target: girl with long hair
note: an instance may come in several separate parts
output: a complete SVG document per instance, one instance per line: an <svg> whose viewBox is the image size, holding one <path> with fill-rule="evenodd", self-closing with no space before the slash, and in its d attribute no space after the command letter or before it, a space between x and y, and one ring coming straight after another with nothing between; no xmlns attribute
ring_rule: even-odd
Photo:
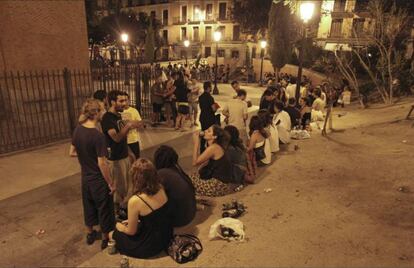
<svg viewBox="0 0 414 268"><path fill-rule="evenodd" d="M270 134L265 130L264 123L258 115L252 117L249 126L249 130L250 128L249 134L250 138L248 148L249 155L252 162L256 162L259 166L262 165L270 164L271 160L271 155L270 144L269 140Z"/></svg>
<svg viewBox="0 0 414 268"><path fill-rule="evenodd" d="M132 184L129 188L128 213L128 220L116 224L115 230L110 233L110 239L115 240L116 247L120 253L129 256L139 258L148 258L156 255L167 248L172 236L172 228L169 216L169 210L167 204L168 198L161 183L155 167L148 159L140 158L133 163L131 170Z"/></svg>

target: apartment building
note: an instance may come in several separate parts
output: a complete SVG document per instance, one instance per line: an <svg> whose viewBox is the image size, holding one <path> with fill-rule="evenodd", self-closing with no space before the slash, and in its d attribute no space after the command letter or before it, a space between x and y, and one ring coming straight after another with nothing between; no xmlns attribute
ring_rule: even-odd
<svg viewBox="0 0 414 268"><path fill-rule="evenodd" d="M113 14L116 7L122 12L132 11L136 13L144 12L158 19L162 24L162 28L159 33L165 41L166 45L160 49L158 59L183 59L187 55L188 58L196 58L200 53L203 58L215 57L217 52L219 63L230 64L233 66L241 66L245 64L248 45L245 41L245 36L241 33L239 25L232 20L231 11L234 0L122 0L117 3L113 0L97 0L97 9L100 14L104 15ZM221 40L216 44L213 38L214 31L220 31L222 34ZM185 40L190 40L190 45L187 49L184 45Z"/></svg>
<svg viewBox="0 0 414 268"><path fill-rule="evenodd" d="M321 4L321 16L317 33L316 40L317 44L327 50L334 50L338 45L345 49L351 49L352 46L366 44L366 40L364 38L365 34L371 30L372 20L367 12L368 0L323 0ZM361 42L357 42L356 36L358 36Z"/></svg>

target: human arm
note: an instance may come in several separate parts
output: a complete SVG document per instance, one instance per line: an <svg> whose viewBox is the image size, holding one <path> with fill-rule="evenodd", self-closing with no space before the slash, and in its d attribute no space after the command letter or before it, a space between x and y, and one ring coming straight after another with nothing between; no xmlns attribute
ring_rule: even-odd
<svg viewBox="0 0 414 268"><path fill-rule="evenodd" d="M129 122L118 132L113 128L109 129L107 132L108 134L112 139L114 141L117 143L120 143L127 135L130 129L134 127L133 126L131 122Z"/></svg>
<svg viewBox="0 0 414 268"><path fill-rule="evenodd" d="M193 137L193 157L192 162L193 166L198 166L203 163L207 161L214 156L214 150L213 146L211 146L207 147L205 151L200 155L200 141L199 132L194 132Z"/></svg>
<svg viewBox="0 0 414 268"><path fill-rule="evenodd" d="M110 174L109 164L108 166L107 158L104 156L102 157L98 157L98 165L101 172L110 189L110 194L113 194L116 189Z"/></svg>
<svg viewBox="0 0 414 268"><path fill-rule="evenodd" d="M131 236L137 233L138 225L139 221L138 219L139 215L140 201L138 197L133 196L129 199L128 204L128 220L127 222L119 223L119 221L116 225L116 229L119 231Z"/></svg>
<svg viewBox="0 0 414 268"><path fill-rule="evenodd" d="M77 156L77 152L75 147L72 143L70 146L69 152L69 156L71 157L75 157Z"/></svg>
<svg viewBox="0 0 414 268"><path fill-rule="evenodd" d="M247 147L247 151L252 151L255 147L255 146L257 139L257 133L253 133L255 134L252 134L249 140L248 146Z"/></svg>

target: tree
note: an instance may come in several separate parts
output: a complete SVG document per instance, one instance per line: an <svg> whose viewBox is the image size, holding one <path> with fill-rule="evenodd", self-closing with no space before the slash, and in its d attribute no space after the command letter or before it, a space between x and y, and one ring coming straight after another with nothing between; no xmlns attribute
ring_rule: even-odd
<svg viewBox="0 0 414 268"><path fill-rule="evenodd" d="M289 62L290 57L292 49L292 32L288 26L292 25L292 19L289 6L284 4L283 1L276 2L278 3L273 2L270 9L269 14L268 32L269 48L270 59L275 71L276 75L278 75L279 71L285 64Z"/></svg>
<svg viewBox="0 0 414 268"><path fill-rule="evenodd" d="M259 32L264 32L267 26L269 17L268 18L270 6L272 5L272 0L259 0L261 1L253 0L236 0L233 7L232 12L232 16L234 20L240 24L242 31L246 33L255 34Z"/></svg>
<svg viewBox="0 0 414 268"><path fill-rule="evenodd" d="M153 29L151 21L150 23L147 34L145 40L145 52L144 50L145 60L147 62L152 63L154 62L155 46L154 30Z"/></svg>
<svg viewBox="0 0 414 268"><path fill-rule="evenodd" d="M368 7L368 11L374 23L372 32L364 33L365 38L354 30L354 34L358 46L352 50L367 73L374 84L380 95L385 103L392 103L397 86L394 80L397 75L403 68L404 63L403 58L404 51L401 46L407 40L409 31L407 31L412 25L407 11L394 3L392 4L388 1L370 1ZM369 46L364 45L364 38L368 42Z"/></svg>

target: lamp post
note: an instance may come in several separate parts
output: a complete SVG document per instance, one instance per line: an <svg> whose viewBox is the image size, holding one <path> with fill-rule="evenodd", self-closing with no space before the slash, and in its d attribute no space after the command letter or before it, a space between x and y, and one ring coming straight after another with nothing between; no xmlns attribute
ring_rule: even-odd
<svg viewBox="0 0 414 268"><path fill-rule="evenodd" d="M312 18L314 10L315 4L310 2L304 2L300 4L300 16L303 22L302 33L302 39L300 43L299 52L298 58L299 62L297 78L296 91L295 97L298 104L299 99L301 83L303 64L303 49L304 43L306 39L306 25L308 21Z"/></svg>
<svg viewBox="0 0 414 268"><path fill-rule="evenodd" d="M296 81L296 92L295 97L297 102L299 101L300 91L300 84L302 83L303 53L303 48L306 38L306 23L311 19L313 14L313 10L315 9L315 3L305 2L300 4L300 18L301 18L303 22L302 27L302 39L299 46L299 53L298 57L299 59L298 78Z"/></svg>
<svg viewBox="0 0 414 268"><path fill-rule="evenodd" d="M189 40L185 40L184 43L185 49L186 47L185 51L185 55L186 65L188 68L188 54L187 56L188 52L188 48L190 44L190 41Z"/></svg>
<svg viewBox="0 0 414 268"><path fill-rule="evenodd" d="M215 76L213 92L214 95L218 95L219 93L219 91L217 85L217 80L218 62L218 43L220 40L222 35L220 31L215 31L214 34L214 40L216 43L215 67Z"/></svg>
<svg viewBox="0 0 414 268"><path fill-rule="evenodd" d="M121 39L124 45L125 56L124 57L125 63L125 67L124 65L125 70L124 85L129 85L129 79L128 64L127 49L127 43L129 38L128 34L124 33L121 34Z"/></svg>
<svg viewBox="0 0 414 268"><path fill-rule="evenodd" d="M263 84L263 78L262 80L263 72L263 67L264 55L265 49L267 45L267 44L266 40L262 40L260 43L261 49L261 65L260 76L260 80L259 85L262 86Z"/></svg>

